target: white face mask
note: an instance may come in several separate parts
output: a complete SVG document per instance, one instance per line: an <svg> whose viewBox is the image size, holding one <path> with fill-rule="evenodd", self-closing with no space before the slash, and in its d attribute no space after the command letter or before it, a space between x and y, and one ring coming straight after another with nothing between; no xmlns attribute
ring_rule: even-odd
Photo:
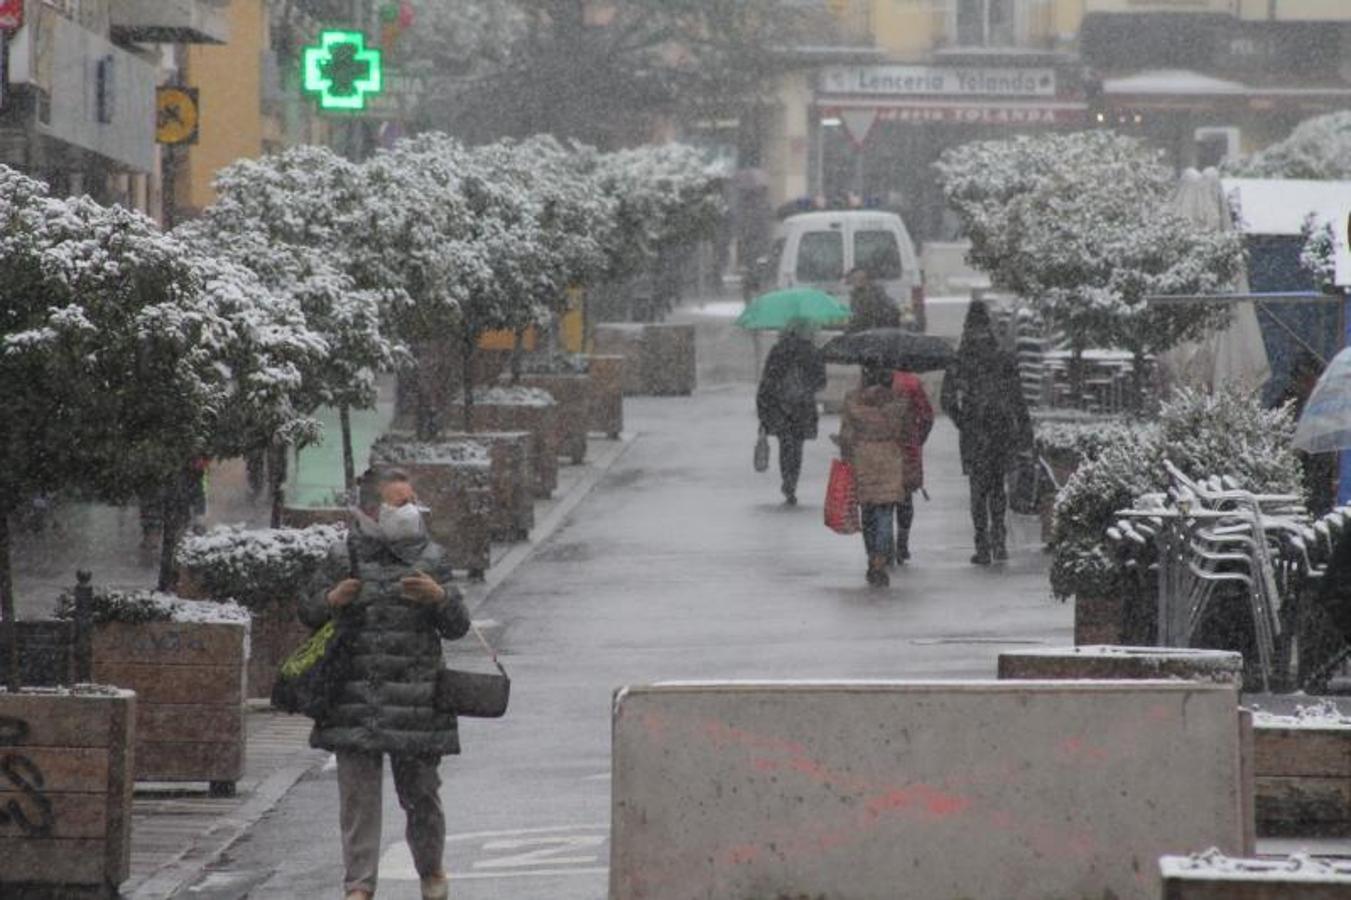
<svg viewBox="0 0 1351 900"><path fill-rule="evenodd" d="M420 508L414 503L407 503L401 506L382 504L378 516L378 521L367 515L359 509L353 510L356 527L365 536L390 543L394 543L417 539L424 536L424 524Z"/></svg>

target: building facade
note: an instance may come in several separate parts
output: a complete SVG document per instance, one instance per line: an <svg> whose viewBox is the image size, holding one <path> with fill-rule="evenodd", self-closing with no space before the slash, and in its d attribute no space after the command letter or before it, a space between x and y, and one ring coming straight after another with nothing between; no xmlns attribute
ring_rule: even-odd
<svg viewBox="0 0 1351 900"><path fill-rule="evenodd" d="M898 208L919 240L949 240L956 232L937 187L933 164L945 149L971 141L1058 130L1102 127L1137 134L1163 149L1176 167L1212 165L1279 140L1302 118L1351 107L1351 3L1346 0L867 0L863 25L868 43L784 78L765 157L771 200L777 205L807 197Z"/></svg>
<svg viewBox="0 0 1351 900"><path fill-rule="evenodd" d="M197 0L3 0L0 11L0 162L45 180L59 193L88 193L101 201L121 203L157 216L160 211L160 151L156 141L158 86L172 74L174 45L223 42L229 35L215 5Z"/></svg>

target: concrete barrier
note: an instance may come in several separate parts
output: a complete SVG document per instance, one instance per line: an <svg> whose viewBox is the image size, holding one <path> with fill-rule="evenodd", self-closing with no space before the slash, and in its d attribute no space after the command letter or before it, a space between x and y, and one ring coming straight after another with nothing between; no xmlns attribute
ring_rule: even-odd
<svg viewBox="0 0 1351 900"><path fill-rule="evenodd" d="M1246 798L1236 690L1228 685L1163 682L955 682L951 683L675 684L624 689L614 700L611 899L619 900L736 900L801 896L834 900L1045 900L1051 898L1157 899L1161 888L1156 860L1165 853L1195 853L1214 846L1235 855L1249 851L1244 824Z"/></svg>

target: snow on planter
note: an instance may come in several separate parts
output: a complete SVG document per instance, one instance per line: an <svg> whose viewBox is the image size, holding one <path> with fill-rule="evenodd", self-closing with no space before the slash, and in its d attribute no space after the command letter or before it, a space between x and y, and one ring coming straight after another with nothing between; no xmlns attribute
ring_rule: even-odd
<svg viewBox="0 0 1351 900"><path fill-rule="evenodd" d="M491 475L493 495L490 536L493 541L513 542L527 539L535 524L534 493L533 435L528 431L514 432L476 432L472 434L450 433L443 436L447 441L472 441L487 448L491 461Z"/></svg>
<svg viewBox="0 0 1351 900"><path fill-rule="evenodd" d="M549 498L558 485L558 416L562 414L557 404L547 391L521 386L488 386L476 388L473 393L472 431L501 432L527 431L532 435L532 452L534 468L534 493L537 498Z"/></svg>
<svg viewBox="0 0 1351 900"><path fill-rule="evenodd" d="M249 611L236 603L187 600L155 591L96 591L93 598L92 673L97 681L132 690L137 693L135 775L136 780L209 782L215 793L230 793L243 772L245 740L243 702L251 620ZM59 615L73 616L73 597L62 596Z"/></svg>
<svg viewBox="0 0 1351 900"><path fill-rule="evenodd" d="M130 875L133 717L139 701L133 692L103 685L77 685L63 688L31 688L12 693L0 687L0 736L7 768L23 788L7 805L8 814L0 821L0 894L7 896L71 896L117 888Z"/></svg>
<svg viewBox="0 0 1351 900"><path fill-rule="evenodd" d="M269 697L279 663L310 634L308 629L297 619L298 602L327 556L332 545L345 539L345 528L333 525L318 525L302 529L252 529L239 525L217 527L204 534L185 537L177 557L180 569L179 594L218 601L234 599L253 613L252 652L248 660L248 697Z"/></svg>
<svg viewBox="0 0 1351 900"><path fill-rule="evenodd" d="M1298 706L1293 714L1280 715L1257 709L1254 715L1257 832L1261 836L1323 837L1351 837L1351 720L1330 699L1316 703Z"/></svg>
<svg viewBox="0 0 1351 900"><path fill-rule="evenodd" d="M557 432L553 440L558 446L560 455L567 457L575 466L585 461L591 397L590 377L586 374L573 371L564 373L531 373L521 375L521 385L546 391L558 405L559 413L555 418Z"/></svg>
<svg viewBox="0 0 1351 900"><path fill-rule="evenodd" d="M386 434L371 447L370 464L396 466L408 472L419 501L430 509L426 521L429 533L446 551L454 569L467 571L472 580L482 579L490 564L491 529L494 509L491 453L482 443L468 440L442 440L423 442Z"/></svg>
<svg viewBox="0 0 1351 900"><path fill-rule="evenodd" d="M1303 852L1286 857L1240 858L1228 856L1215 849L1187 856L1167 855L1159 859L1159 869L1163 880L1165 900L1276 900L1351 898L1351 863L1345 860L1314 858Z"/></svg>

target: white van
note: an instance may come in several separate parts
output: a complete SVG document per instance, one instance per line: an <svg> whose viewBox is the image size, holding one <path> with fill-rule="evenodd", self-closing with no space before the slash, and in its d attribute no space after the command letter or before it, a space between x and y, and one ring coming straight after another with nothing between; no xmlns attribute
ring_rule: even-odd
<svg viewBox="0 0 1351 900"><path fill-rule="evenodd" d="M850 209L801 213L784 218L776 230L775 287L811 286L831 293L847 301L849 291L845 276L856 267L866 268L902 312L911 312L922 331L924 319L923 279L915 247L901 218L894 213L876 210Z"/></svg>

